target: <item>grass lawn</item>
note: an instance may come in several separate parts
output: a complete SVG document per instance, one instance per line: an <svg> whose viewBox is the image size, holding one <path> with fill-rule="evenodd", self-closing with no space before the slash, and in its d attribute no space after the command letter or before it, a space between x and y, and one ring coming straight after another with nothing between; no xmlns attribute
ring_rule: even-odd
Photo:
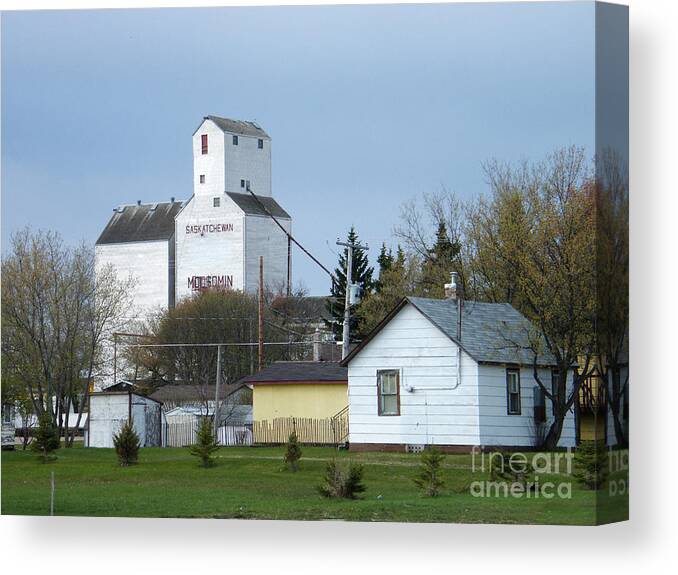
<svg viewBox="0 0 678 575"><path fill-rule="evenodd" d="M119 467L113 449L59 449L56 462L43 464L29 451L2 452L2 514L27 515L48 515L50 503L50 473L54 470L56 483L55 514L82 516L244 518L303 520L327 520L494 523L564 524L589 525L624 519L628 516L628 497L609 497L607 488L597 492L582 489L567 475L540 476L540 482L572 482L571 498L475 496L470 491L473 482L488 480L488 473L471 472L471 458L467 455L448 455L445 460L443 494L435 499L420 496L412 480L417 471L419 456L411 454L355 453L325 448L304 447L300 471L293 473L282 470L283 448L223 448L217 452L217 466L201 469L185 448L146 448L141 450L139 464L128 468ZM333 457L340 461L353 460L365 465L364 481L367 490L359 500L326 500L316 492L326 464Z"/></svg>

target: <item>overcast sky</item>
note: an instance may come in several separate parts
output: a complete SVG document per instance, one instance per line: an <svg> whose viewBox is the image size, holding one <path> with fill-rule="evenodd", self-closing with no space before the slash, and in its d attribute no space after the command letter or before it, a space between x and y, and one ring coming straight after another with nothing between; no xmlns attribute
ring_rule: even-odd
<svg viewBox="0 0 678 575"><path fill-rule="evenodd" d="M382 240L390 243L402 202L443 186L466 198L487 191L480 163L494 157L504 160L539 159L554 148L577 143L592 152L594 141L594 3L585 3L247 8L3 13L2 22L2 240L5 245L12 232L28 225L57 230L70 242L94 242L117 204L188 199L192 191L191 135L203 116L211 114L258 121L273 139L273 195L292 216L294 235L330 268L337 262L334 243L353 223L375 259ZM293 276L316 295L329 292L329 278L298 250L293 253Z"/></svg>

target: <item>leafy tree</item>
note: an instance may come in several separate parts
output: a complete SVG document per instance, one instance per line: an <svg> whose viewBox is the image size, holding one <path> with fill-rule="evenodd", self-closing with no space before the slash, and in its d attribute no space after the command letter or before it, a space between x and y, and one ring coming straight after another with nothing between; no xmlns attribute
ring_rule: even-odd
<svg viewBox="0 0 678 575"><path fill-rule="evenodd" d="M39 454L40 459L44 464L57 458L51 454L60 447L60 438L58 429L54 424L51 416L47 413L42 413L38 419L38 426L34 434L34 440L30 447Z"/></svg>
<svg viewBox="0 0 678 575"><path fill-rule="evenodd" d="M600 489L606 483L609 473L609 466L608 453L604 442L600 441L582 441L575 451L573 477L581 484L589 489L596 490Z"/></svg>
<svg viewBox="0 0 678 575"><path fill-rule="evenodd" d="M298 469L298 463L302 455L302 452L297 435L295 430L290 435L286 447L286 451L284 457L284 461L287 468L291 471L296 472Z"/></svg>
<svg viewBox="0 0 678 575"><path fill-rule="evenodd" d="M423 451L421 457L421 463L418 475L414 479L415 484L420 488L424 495L432 497L439 495L440 491L444 484L444 482L441 476L442 472L442 463L444 459L444 455L434 446Z"/></svg>
<svg viewBox="0 0 678 575"><path fill-rule="evenodd" d="M200 458L201 462L201 466L206 468L214 465L214 461L212 454L218 450L219 446L215 437L212 424L209 418L203 417L197 431L197 443L189 448L190 454Z"/></svg>
<svg viewBox="0 0 678 575"><path fill-rule="evenodd" d="M317 487L320 494L328 498L337 498L356 499L358 494L364 492L366 488L362 482L364 470L363 466L355 463L350 463L347 470L341 469L334 460L327 463L324 479L324 483Z"/></svg>
<svg viewBox="0 0 678 575"><path fill-rule="evenodd" d="M48 414L61 436L63 430L66 448L71 446L82 416L80 409L75 423L68 420L73 404L86 405L92 376L105 370L104 348L108 337L128 311L134 280L119 280L112 266L96 268L93 247L83 244L74 248L66 246L59 234L48 231L33 231L27 228L12 236L6 255L2 261L2 276L13 280L2 282L2 355L3 377L8 372L26 387L23 395L31 400L36 416Z"/></svg>
<svg viewBox="0 0 678 575"><path fill-rule="evenodd" d="M128 419L113 438L113 442L117 457L121 466L129 466L137 463L140 446L140 439L134 428L132 420Z"/></svg>
<svg viewBox="0 0 678 575"><path fill-rule="evenodd" d="M344 248L339 257L339 265L335 269L334 274L338 281L332 283L331 294L327 304L327 310L333 319L327 322L328 328L333 331L335 338L340 339L344 336L342 335L346 289L346 274L348 255L348 248ZM364 295L369 294L375 287L373 276L374 269L370 267L367 255L363 250L355 249L353 253L352 274L351 282L360 286ZM360 317L352 310L350 325L350 340L354 341L359 335L359 329ZM353 226L347 235L347 243L359 243L358 236Z"/></svg>

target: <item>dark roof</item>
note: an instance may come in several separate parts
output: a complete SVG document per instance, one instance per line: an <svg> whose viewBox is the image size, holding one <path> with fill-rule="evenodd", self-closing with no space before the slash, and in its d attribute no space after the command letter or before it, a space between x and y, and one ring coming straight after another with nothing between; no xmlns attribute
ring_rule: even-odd
<svg viewBox="0 0 678 575"><path fill-rule="evenodd" d="M406 297L400 303L342 362L345 366L406 304L411 304L450 339L456 343L478 363L490 363L532 365L533 354L528 348L529 338L533 328L531 322L508 303L488 303L469 301L463 302L461 339L458 341L456 336L457 314L457 305L455 301L412 297ZM540 365L549 366L555 364L554 359L547 354L542 354L536 362Z"/></svg>
<svg viewBox="0 0 678 575"><path fill-rule="evenodd" d="M267 210L272 215L277 218L291 219L289 215L272 197L264 196L257 196L259 202L250 194L246 194L227 192L227 194L246 214L253 215L261 215L268 216Z"/></svg>
<svg viewBox="0 0 678 575"><path fill-rule="evenodd" d="M210 120L216 124L222 131L234 134L270 139L267 133L257 124L255 122L235 120L211 115L204 116L204 120Z"/></svg>
<svg viewBox="0 0 678 575"><path fill-rule="evenodd" d="M239 382L252 384L265 383L295 382L302 383L327 382L348 382L348 370L337 362L290 361L280 361L274 363L253 375L242 378Z"/></svg>
<svg viewBox="0 0 678 575"><path fill-rule="evenodd" d="M117 208L95 244L99 245L106 244L164 240L168 240L173 236L175 229L175 218L181 209L184 202L167 202L163 203L122 206Z"/></svg>
<svg viewBox="0 0 678 575"><path fill-rule="evenodd" d="M148 397L164 403L176 402L206 401L215 400L216 385L210 385L170 384L166 384L156 390ZM227 384L220 386L220 401L239 390L247 386L243 383L240 382L232 384Z"/></svg>

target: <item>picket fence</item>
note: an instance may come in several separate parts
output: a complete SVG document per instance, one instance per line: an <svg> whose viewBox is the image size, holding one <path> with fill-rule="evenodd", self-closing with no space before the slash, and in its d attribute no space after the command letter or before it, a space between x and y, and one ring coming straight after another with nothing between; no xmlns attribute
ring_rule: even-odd
<svg viewBox="0 0 678 575"><path fill-rule="evenodd" d="M198 423L193 421L184 421L180 422L173 422L165 424L164 446L169 447L185 447L197 443L197 435ZM247 425L240 426L223 426L218 429L218 441L220 445L227 446L251 446L253 443L253 436L251 426Z"/></svg>
<svg viewBox="0 0 678 575"><path fill-rule="evenodd" d="M286 418L277 418L270 421L262 420L253 422L253 438L255 444L282 444L287 442L291 433L295 430L299 442L304 444L327 445L336 445L344 441L348 434L348 422L347 417L318 419L312 418L299 418L290 417Z"/></svg>

